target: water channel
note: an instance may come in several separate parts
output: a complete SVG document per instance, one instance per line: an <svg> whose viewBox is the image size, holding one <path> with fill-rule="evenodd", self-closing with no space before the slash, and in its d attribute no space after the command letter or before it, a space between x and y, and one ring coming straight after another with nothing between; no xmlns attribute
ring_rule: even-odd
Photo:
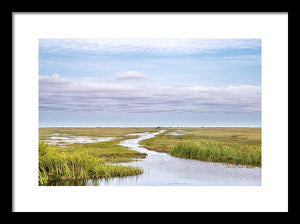
<svg viewBox="0 0 300 224"><path fill-rule="evenodd" d="M142 167L144 172L140 175L120 178L119 177L106 179L88 180L84 180L84 185L111 186L261 186L261 168L257 167L251 168L240 166L231 166L221 163L209 162L190 159L186 159L173 157L166 153L161 153L145 149L139 145L139 141L146 139L155 137L155 135L160 134L164 130L154 133L149 133L129 134L132 135L138 135L139 137L135 139L131 139L120 142L120 145L127 147L132 150L138 151L147 154L147 157L130 163L121 163L121 165ZM82 183L78 183L78 185L82 185Z"/></svg>

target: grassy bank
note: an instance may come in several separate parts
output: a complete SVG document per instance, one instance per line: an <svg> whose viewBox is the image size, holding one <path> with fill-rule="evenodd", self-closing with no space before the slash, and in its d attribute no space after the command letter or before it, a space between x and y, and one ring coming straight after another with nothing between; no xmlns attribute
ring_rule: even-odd
<svg viewBox="0 0 300 224"><path fill-rule="evenodd" d="M221 162L228 164L232 164L239 165L239 164L249 166L261 166L261 151L260 147L238 146L239 148L225 142L219 142L211 140L199 140L195 142L184 142L176 144L170 151L170 153L172 156L185 158L202 160L206 161Z"/></svg>
<svg viewBox="0 0 300 224"><path fill-rule="evenodd" d="M93 143L79 143L71 144L67 147L64 147L60 149L61 152L66 153L86 153L97 158L99 158L103 161L107 163L111 163L128 162L135 160L133 159L141 158L145 158L146 154L131 150L128 150L126 147L119 145L120 141L131 138L136 138L133 136L129 136L131 137L125 137L109 141Z"/></svg>
<svg viewBox="0 0 300 224"><path fill-rule="evenodd" d="M148 139L141 142L143 146L151 150L170 153L173 156L177 157L195 159L207 161L222 162L229 164L261 167L261 128L186 128L178 129L169 128L168 130L152 139ZM169 135L174 132L179 135Z"/></svg>
<svg viewBox="0 0 300 224"><path fill-rule="evenodd" d="M156 128L85 128L61 127L59 128L39 128L39 138L40 140L44 140L46 139L53 134L58 134L62 136L66 135L66 136L70 135L71 136L79 136L100 137L123 137L128 134L133 133L154 132L158 131L157 130Z"/></svg>
<svg viewBox="0 0 300 224"><path fill-rule="evenodd" d="M59 148L51 147L43 142L39 142L39 185L46 185L50 182L57 180L86 179L84 178L97 178L120 177L133 175L137 175L142 173L142 169L135 167L124 166L116 165L109 165L105 160L91 154L86 150L81 151L77 149L78 150L63 151Z"/></svg>
<svg viewBox="0 0 300 224"><path fill-rule="evenodd" d="M107 129L101 128L44 128L40 128L39 157L39 185L48 185L51 183L58 183L62 181L66 182L69 180L84 180L88 178L94 179L98 178L121 177L141 174L143 171L141 168L135 167L116 165L117 164L112 165L111 163L128 162L138 158L145 158L146 154L140 153L135 151L129 150L125 147L118 145L120 141L131 138L136 138L136 136L126 136L126 134L148 131L155 131L155 129L125 129L111 128ZM80 136L109 137L119 137L110 141L92 143L82 143L68 144L63 147L55 146L50 146L41 140L45 140L54 133L63 136L65 135Z"/></svg>

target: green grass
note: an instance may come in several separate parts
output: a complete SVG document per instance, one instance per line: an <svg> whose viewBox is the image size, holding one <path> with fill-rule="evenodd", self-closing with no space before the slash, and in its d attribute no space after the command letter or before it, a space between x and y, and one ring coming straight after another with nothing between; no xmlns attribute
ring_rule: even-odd
<svg viewBox="0 0 300 224"><path fill-rule="evenodd" d="M116 139L109 141L93 143L79 143L71 144L67 147L63 148L60 149L61 152L70 153L84 152L95 157L100 158L106 163L110 163L129 162L139 158L145 158L146 154L131 150L130 150L123 146L117 144L126 139L135 138L137 137L135 136L130 136L122 138Z"/></svg>
<svg viewBox="0 0 300 224"><path fill-rule="evenodd" d="M136 136L125 136L130 133L155 132L158 128L39 128L39 138L40 142L39 147L39 185L65 185L69 183L73 186L72 182L83 182L87 179L107 178L112 177L121 177L140 174L143 172L141 168L117 165L114 163L125 162L129 162L139 158L145 158L146 154L130 150L125 147L118 145L123 140L138 137ZM58 134L62 137L74 137L78 136L99 137L115 137L117 138L110 141L82 144L84 143L68 144L64 143L64 147L46 145L43 141L48 139L53 134Z"/></svg>
<svg viewBox="0 0 300 224"><path fill-rule="evenodd" d="M261 166L261 147L242 146L238 146L241 148L237 148L233 145L225 142L219 142L212 140L198 140L194 142L184 142L176 144L170 151L171 156L194 159L217 162L222 162L228 164L242 165L251 166Z"/></svg>
<svg viewBox="0 0 300 224"><path fill-rule="evenodd" d="M206 161L223 162L229 164L252 166L257 166L261 167L261 128L168 128L166 132L160 134L151 139L147 139L140 142L142 146L150 150L169 153L173 156L185 158L197 159ZM167 135L174 131L183 135Z"/></svg>
<svg viewBox="0 0 300 224"><path fill-rule="evenodd" d="M39 143L39 185L48 185L56 181L67 180L77 180L91 178L98 178L121 177L140 174L144 171L140 168L134 167L108 164L107 162L120 161L124 161L124 159L107 159L109 150L108 147L101 151L101 146L95 147L95 143L88 143L93 144L91 148L87 147L88 144L84 144L85 147L75 146L68 148L64 148L52 147L41 141ZM118 155L119 158L125 157L123 152L123 155ZM126 160L133 157L130 154ZM119 149L119 154L122 154L121 149ZM112 147L110 151L115 151ZM118 154L116 151L114 154Z"/></svg>
<svg viewBox="0 0 300 224"><path fill-rule="evenodd" d="M132 133L155 132L157 131L157 128L72 128L63 127L59 128L39 128L39 140L45 140L50 136L53 134L59 134L62 136L80 136L99 137L123 137L127 134Z"/></svg>

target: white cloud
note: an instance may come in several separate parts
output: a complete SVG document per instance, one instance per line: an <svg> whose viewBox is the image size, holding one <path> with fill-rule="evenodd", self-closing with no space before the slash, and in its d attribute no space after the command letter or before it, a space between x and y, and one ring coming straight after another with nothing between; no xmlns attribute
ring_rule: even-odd
<svg viewBox="0 0 300 224"><path fill-rule="evenodd" d="M207 39L185 38L118 38L86 39L65 39L40 39L39 42L40 49L49 52L66 52L81 51L93 53L110 53L114 54L127 53L142 53L159 54L182 53L194 53L204 51L208 51L224 49L242 49L257 48L261 47L261 43L260 39Z"/></svg>
<svg viewBox="0 0 300 224"><path fill-rule="evenodd" d="M128 71L126 72L122 72L117 74L116 79L119 80L141 80L148 79L147 76L145 76L142 72L136 71Z"/></svg>
<svg viewBox="0 0 300 224"><path fill-rule="evenodd" d="M259 112L261 109L261 86L244 85L221 87L187 86L178 87L174 86L150 86L130 85L114 82L89 82L73 81L69 79L62 78L58 75L50 76L39 76L39 102L40 110L87 110L138 112Z"/></svg>

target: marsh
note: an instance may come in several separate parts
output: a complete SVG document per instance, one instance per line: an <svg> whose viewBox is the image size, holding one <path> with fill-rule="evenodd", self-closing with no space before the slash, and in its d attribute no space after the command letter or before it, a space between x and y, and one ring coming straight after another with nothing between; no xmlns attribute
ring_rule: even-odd
<svg viewBox="0 0 300 224"><path fill-rule="evenodd" d="M167 144L173 143L172 148L184 140L195 141L204 138L208 140L213 137L216 141L225 141L230 142L234 147L234 142L238 142L240 146L247 143L257 148L260 143L260 129L181 129L180 131L169 128L165 129L161 128L134 128L130 129L114 128L101 128L87 129L81 128L79 129L57 129L58 133L63 134L78 134L82 137L83 133L93 136L94 139L105 137L109 140L105 142L83 143L70 143L66 146L58 149L62 153L84 152L97 158L101 158L108 165L123 167L134 168L141 171L132 174L124 175L109 176L89 178L69 178L65 181L59 178L55 181L50 182L49 185L73 185L125 186L229 186L257 186L261 185L261 169L259 166L231 165L228 163L204 161L200 159L177 158L171 155L170 151L161 152L163 148L168 149L168 147L163 147L160 143L158 148L160 152L155 151L155 142ZM40 138L46 140L53 135L56 136L54 129L41 130ZM152 142L151 151L144 146L141 146L141 142L145 144ZM179 132L181 135L168 135L170 134ZM107 133L111 136L107 138Z"/></svg>

